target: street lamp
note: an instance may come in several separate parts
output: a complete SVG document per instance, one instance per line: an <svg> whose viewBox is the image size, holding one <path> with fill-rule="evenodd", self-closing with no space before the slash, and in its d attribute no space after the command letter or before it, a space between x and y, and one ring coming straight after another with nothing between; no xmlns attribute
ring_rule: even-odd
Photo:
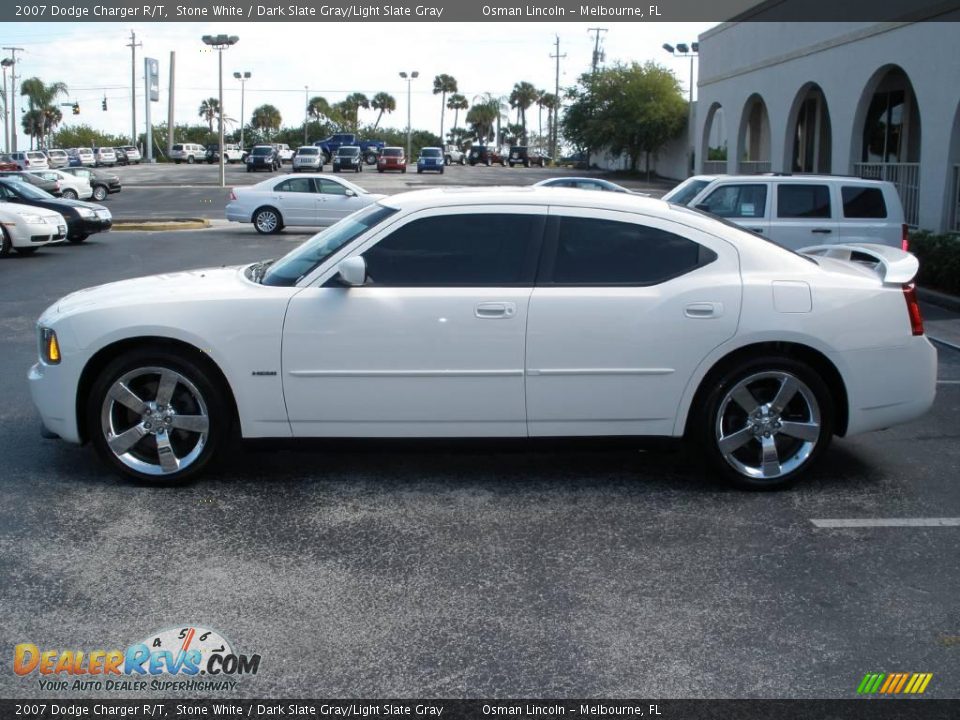
<svg viewBox="0 0 960 720"><path fill-rule="evenodd" d="M7 76L6 74L7 68L12 68L15 61L10 58L4 58L0 63L2 67L3 77L3 103L4 107L3 111L4 123L4 150L10 152L10 147L9 124L8 120L9 114L9 99L7 89ZM11 69L11 76L13 71Z"/></svg>
<svg viewBox="0 0 960 720"><path fill-rule="evenodd" d="M241 108L240 129L241 127L240 140L241 154L245 151L244 136L244 124L245 118L244 107L245 83L251 76L251 72L245 70L242 74L239 72L234 72L233 77L241 81Z"/></svg>
<svg viewBox="0 0 960 720"><path fill-rule="evenodd" d="M408 87L408 112L407 135L407 148L406 150L408 161L411 153L411 86L412 80L418 78L419 74L418 71L412 71L409 76L406 72L400 71L399 76L407 81Z"/></svg>
<svg viewBox="0 0 960 720"><path fill-rule="evenodd" d="M689 103L688 104L688 135L687 166L688 174L692 175L694 158L693 149L695 143L693 126L694 122L693 115L693 81L694 59L698 56L699 48L699 42L693 42L689 46L685 43L679 43L674 47L673 45L666 43L662 45L663 49L675 57L681 58L690 57Z"/></svg>
<svg viewBox="0 0 960 720"><path fill-rule="evenodd" d="M203 43L218 50L219 60L219 97L218 101L219 107L219 175L220 187L225 187L224 129L223 84L222 53L224 49L236 44L239 40L239 36L220 34L218 35L206 35L202 36Z"/></svg>

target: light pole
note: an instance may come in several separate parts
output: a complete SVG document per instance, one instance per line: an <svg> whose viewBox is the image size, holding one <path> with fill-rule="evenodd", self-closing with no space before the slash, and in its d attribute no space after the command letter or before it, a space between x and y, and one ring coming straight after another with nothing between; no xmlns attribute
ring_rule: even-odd
<svg viewBox="0 0 960 720"><path fill-rule="evenodd" d="M7 89L7 68L13 67L14 61L10 58L4 58L0 63L3 73L3 103L4 107L3 111L4 123L4 150L10 152L9 119L9 99Z"/></svg>
<svg viewBox="0 0 960 720"><path fill-rule="evenodd" d="M223 83L222 54L223 50L239 42L239 36L220 34L215 36L207 35L202 36L202 41L207 45L216 49L219 57L219 97L218 101L219 107L219 177L220 187L225 187L224 130Z"/></svg>
<svg viewBox="0 0 960 720"><path fill-rule="evenodd" d="M675 57L681 58L688 57L690 61L689 96L688 111L688 134L687 167L688 176L693 174L694 154L694 148L695 140L694 136L693 99L693 87L694 59L698 56L699 46L698 42L693 42L689 46L685 43L678 43L675 47L667 43L663 44L662 48Z"/></svg>
<svg viewBox="0 0 960 720"><path fill-rule="evenodd" d="M241 81L241 113L240 124L241 128L240 139L240 146L241 154L245 151L244 136L244 128L245 116L244 107L245 83L251 76L251 72L245 70L242 74L239 72L234 72L233 77Z"/></svg>
<svg viewBox="0 0 960 720"><path fill-rule="evenodd" d="M304 138L303 142L305 146L308 144L308 133L309 111L309 93L308 86L305 86L305 108L304 131Z"/></svg>
<svg viewBox="0 0 960 720"><path fill-rule="evenodd" d="M406 152L408 160L409 160L411 152L411 134L412 130L411 121L411 86L412 80L418 78L419 74L418 71L412 71L408 76L407 72L400 71L399 76L407 81L408 89L408 112L407 135L407 147Z"/></svg>

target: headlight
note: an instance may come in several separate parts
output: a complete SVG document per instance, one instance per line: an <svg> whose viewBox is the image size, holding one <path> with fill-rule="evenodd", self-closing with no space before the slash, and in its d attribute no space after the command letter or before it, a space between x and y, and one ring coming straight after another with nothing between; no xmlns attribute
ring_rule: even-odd
<svg viewBox="0 0 960 720"><path fill-rule="evenodd" d="M40 357L43 362L47 364L59 364L61 360L61 356L58 342L56 334L52 329L41 327L39 331Z"/></svg>
<svg viewBox="0 0 960 720"><path fill-rule="evenodd" d="M87 208L78 207L76 210L80 217L87 218L91 218L95 217L95 212Z"/></svg>
<svg viewBox="0 0 960 720"><path fill-rule="evenodd" d="M30 214L25 214L21 216L23 220L26 224L45 224L45 221L42 216L38 215Z"/></svg>

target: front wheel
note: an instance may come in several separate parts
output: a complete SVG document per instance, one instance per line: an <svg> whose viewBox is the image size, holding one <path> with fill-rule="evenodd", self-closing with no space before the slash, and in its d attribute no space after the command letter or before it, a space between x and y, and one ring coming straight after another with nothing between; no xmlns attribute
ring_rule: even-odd
<svg viewBox="0 0 960 720"><path fill-rule="evenodd" d="M461 156L459 163L462 166L466 165L466 161L465 157Z"/></svg>
<svg viewBox="0 0 960 720"><path fill-rule="evenodd" d="M107 365L94 383L86 409L87 431L98 453L106 463L122 474L141 482L172 484L184 482L197 475L213 459L227 435L231 419L223 399L225 394L214 375L204 364L176 353L161 349L144 348L122 355Z"/></svg>
<svg viewBox="0 0 960 720"><path fill-rule="evenodd" d="M67 189L62 191L62 198L67 199L74 200L78 199L78 195L76 191L71 189Z"/></svg>
<svg viewBox="0 0 960 720"><path fill-rule="evenodd" d="M817 372L803 362L787 358L769 356L741 364L723 374L710 391L697 421L699 440L711 465L730 482L741 488L759 490L778 489L788 486L812 466L830 443L833 433L834 404L830 391Z"/></svg>
<svg viewBox="0 0 960 720"><path fill-rule="evenodd" d="M67 237L68 241L74 244L78 244L83 242L89 237L89 233L82 233Z"/></svg>
<svg viewBox="0 0 960 720"><path fill-rule="evenodd" d="M17 254L25 256L33 255L38 249L37 247L18 247L14 249L17 253Z"/></svg>
<svg viewBox="0 0 960 720"><path fill-rule="evenodd" d="M188 156L186 161L188 165L189 164L193 164L195 162L195 158L192 156Z"/></svg>
<svg viewBox="0 0 960 720"><path fill-rule="evenodd" d="M257 210L253 217L253 223L256 230L262 234L274 234L279 232L282 228L282 222L279 212L273 208L268 207Z"/></svg>
<svg viewBox="0 0 960 720"><path fill-rule="evenodd" d="M106 187L98 185L93 188L93 192L92 196L95 201L101 202L105 200L108 195L108 191Z"/></svg>
<svg viewBox="0 0 960 720"><path fill-rule="evenodd" d="M9 255L12 248L12 242L6 229L0 226L0 258Z"/></svg>

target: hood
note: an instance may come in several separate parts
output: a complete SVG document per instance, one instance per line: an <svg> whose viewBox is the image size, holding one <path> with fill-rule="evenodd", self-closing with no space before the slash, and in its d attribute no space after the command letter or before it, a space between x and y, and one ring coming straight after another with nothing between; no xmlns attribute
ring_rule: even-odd
<svg viewBox="0 0 960 720"><path fill-rule="evenodd" d="M80 290L61 298L55 305L57 313L66 314L87 309L144 304L149 305L188 298L192 300L225 296L235 292L240 285L245 283L240 265L161 274L113 282Z"/></svg>
<svg viewBox="0 0 960 720"><path fill-rule="evenodd" d="M74 200L62 198L57 198L54 200L49 202L50 207L55 204L63 206L63 205L75 208L86 208L93 211L100 211L107 210L106 206L79 200Z"/></svg>

